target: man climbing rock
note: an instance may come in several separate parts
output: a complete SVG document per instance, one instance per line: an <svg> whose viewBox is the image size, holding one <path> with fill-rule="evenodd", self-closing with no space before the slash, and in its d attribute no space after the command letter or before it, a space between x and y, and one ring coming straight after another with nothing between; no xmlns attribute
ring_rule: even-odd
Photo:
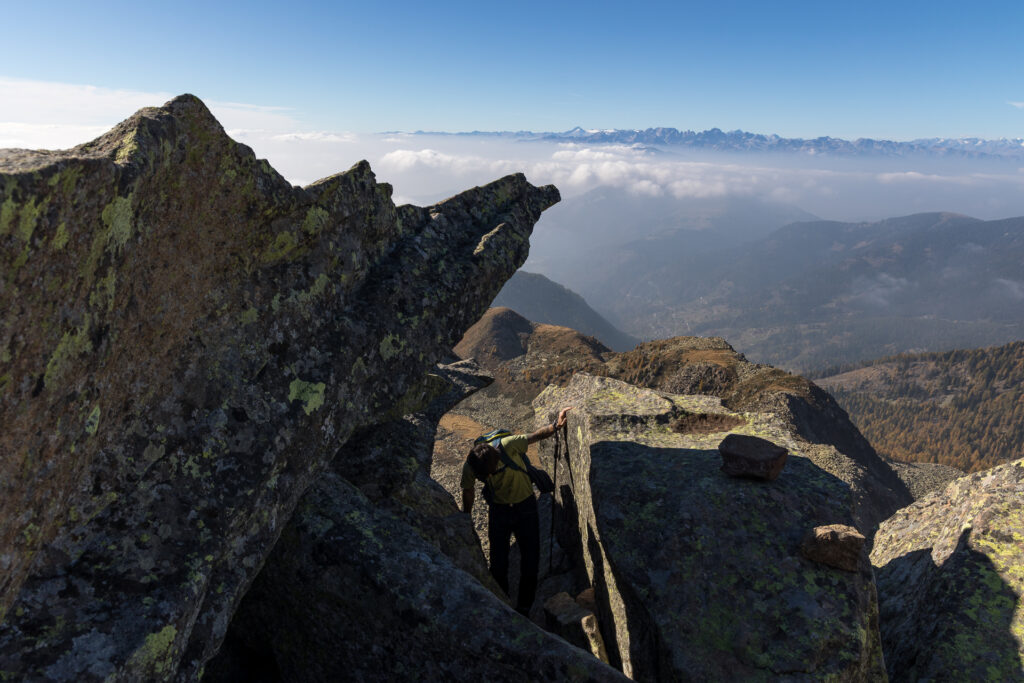
<svg viewBox="0 0 1024 683"><path fill-rule="evenodd" d="M471 513L475 496L474 484L477 479L484 483L484 498L489 503L488 520L488 535L490 547L490 572L505 592L509 593L508 566L511 538L513 534L519 546L521 558L519 589L515 609L522 614L527 615L536 595L540 545L538 508L529 472L529 461L526 453L528 445L550 437L566 424L567 414L571 407L561 409L555 422L530 434L512 434L499 430L479 437L468 455L462 471L463 512Z"/></svg>

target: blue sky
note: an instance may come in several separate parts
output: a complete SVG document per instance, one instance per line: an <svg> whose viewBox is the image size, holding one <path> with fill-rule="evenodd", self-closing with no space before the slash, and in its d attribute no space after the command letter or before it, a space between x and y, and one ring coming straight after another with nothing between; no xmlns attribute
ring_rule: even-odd
<svg viewBox="0 0 1024 683"><path fill-rule="evenodd" d="M287 116L303 129L323 131L565 129L573 127L628 128L664 125L698 130L713 127L804 137L823 135L899 139L939 136L1019 137L1024 135L1024 86L1024 2L790 2L632 3L340 2L274 3L255 0L247 3L3 2L4 38L0 43L0 78L23 83L57 83L143 93L195 93L207 101L253 105ZM19 117L13 107L0 90L0 123ZM88 105L81 105L82 122L89 118Z"/></svg>

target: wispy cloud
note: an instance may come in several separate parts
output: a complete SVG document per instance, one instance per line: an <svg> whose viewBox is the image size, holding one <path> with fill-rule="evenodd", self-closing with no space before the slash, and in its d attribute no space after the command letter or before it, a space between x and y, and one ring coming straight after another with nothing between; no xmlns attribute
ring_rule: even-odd
<svg viewBox="0 0 1024 683"><path fill-rule="evenodd" d="M1016 281L1011 279L999 278L995 280L997 285L1001 286L1003 292L1013 299L1018 300L1024 300L1024 282Z"/></svg>
<svg viewBox="0 0 1024 683"><path fill-rule="evenodd" d="M1024 101L1011 101L1007 103L1015 108L1024 109Z"/></svg>

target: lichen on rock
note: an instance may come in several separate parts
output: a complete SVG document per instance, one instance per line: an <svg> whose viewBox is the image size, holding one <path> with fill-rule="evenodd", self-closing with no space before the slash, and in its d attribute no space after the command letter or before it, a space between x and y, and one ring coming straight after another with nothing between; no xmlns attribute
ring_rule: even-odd
<svg viewBox="0 0 1024 683"><path fill-rule="evenodd" d="M871 557L877 578L881 610L881 630L890 677L894 680L1024 680L1024 460L1019 460L957 479L896 513L879 527Z"/></svg>

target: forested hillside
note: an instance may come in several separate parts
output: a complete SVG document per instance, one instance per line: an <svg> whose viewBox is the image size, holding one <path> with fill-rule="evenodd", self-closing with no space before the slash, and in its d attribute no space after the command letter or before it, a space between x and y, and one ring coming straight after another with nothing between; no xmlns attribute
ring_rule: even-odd
<svg viewBox="0 0 1024 683"><path fill-rule="evenodd" d="M1024 456L1024 341L998 347L937 353L903 354L874 361L865 367L815 381L830 391L878 452L895 460L949 464L970 472L989 468L1006 461Z"/></svg>

